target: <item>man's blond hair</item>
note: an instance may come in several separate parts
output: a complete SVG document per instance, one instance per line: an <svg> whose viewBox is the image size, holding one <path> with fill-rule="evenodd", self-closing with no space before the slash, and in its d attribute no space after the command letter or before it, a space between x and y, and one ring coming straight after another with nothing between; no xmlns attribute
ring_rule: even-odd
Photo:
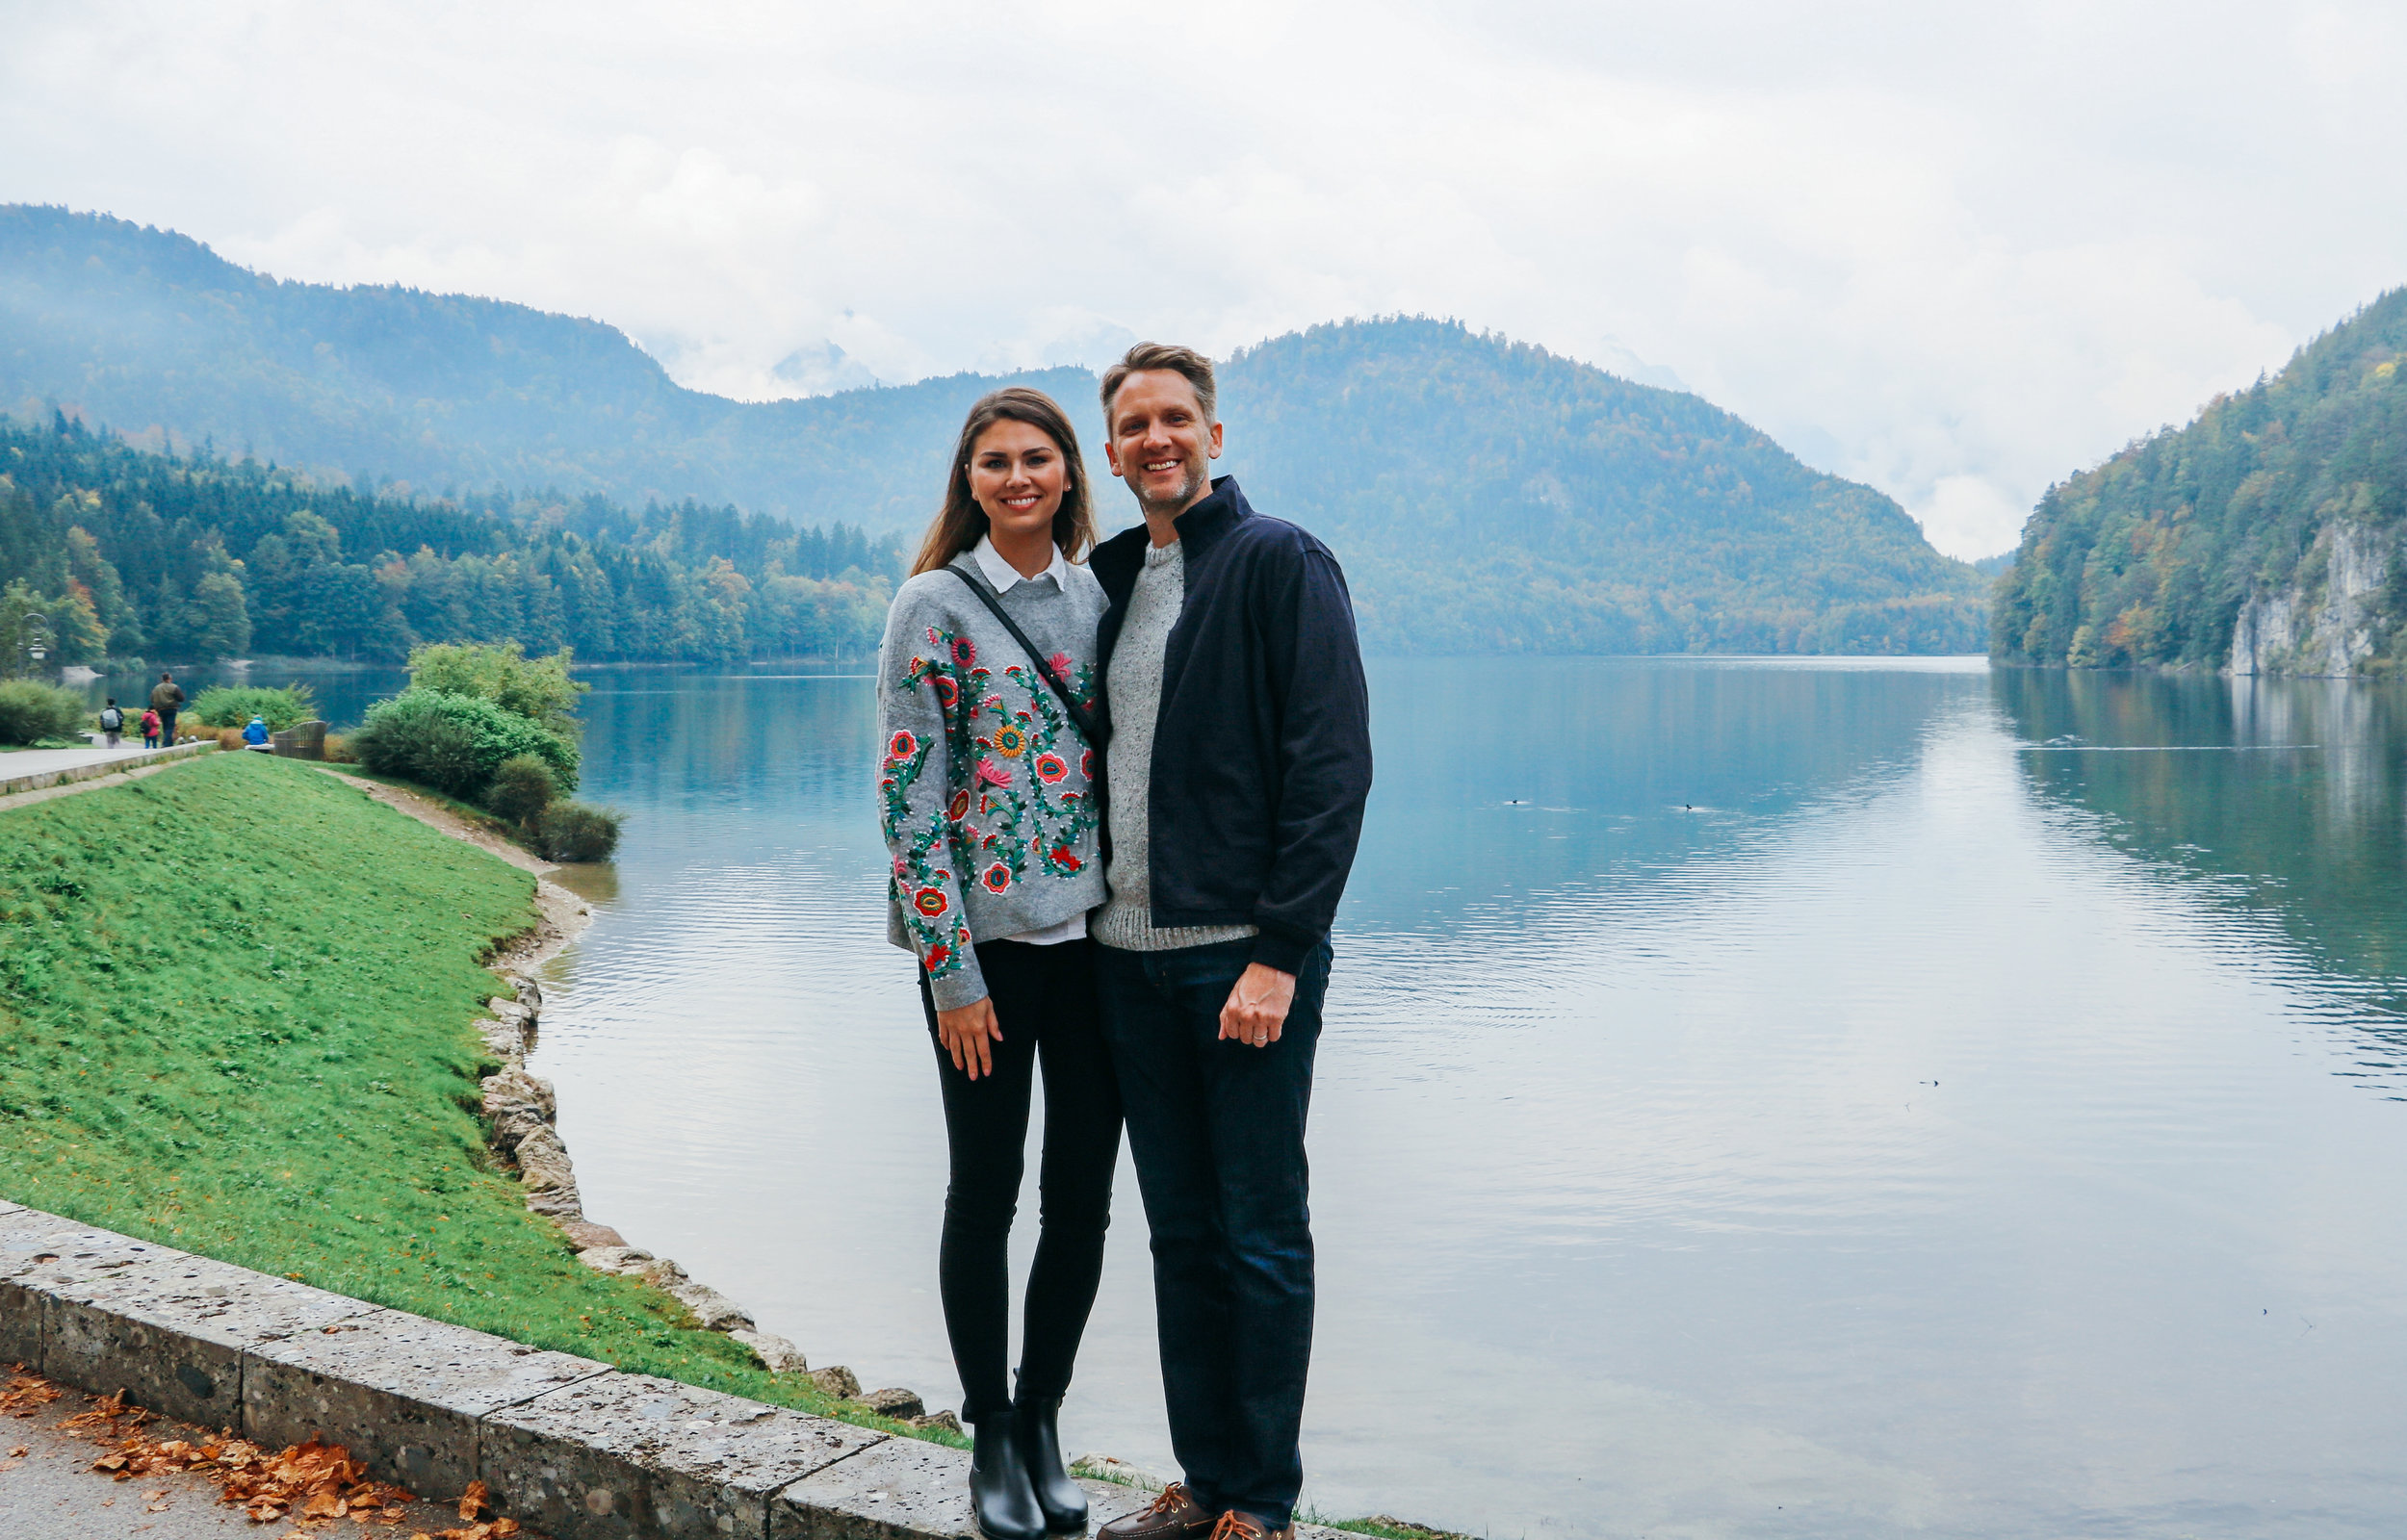
<svg viewBox="0 0 2407 1540"><path fill-rule="evenodd" d="M1194 390L1205 424L1216 422L1216 383L1211 360L1198 351L1182 346L1143 341L1130 347L1101 377L1100 396L1107 439L1113 434L1110 420L1116 394L1133 372L1152 371L1174 372L1188 380Z"/></svg>

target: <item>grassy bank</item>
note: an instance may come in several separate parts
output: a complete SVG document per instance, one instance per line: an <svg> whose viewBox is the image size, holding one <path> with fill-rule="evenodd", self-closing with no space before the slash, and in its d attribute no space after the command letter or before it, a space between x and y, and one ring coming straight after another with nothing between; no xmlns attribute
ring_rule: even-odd
<svg viewBox="0 0 2407 1540"><path fill-rule="evenodd" d="M881 1426L895 1425L840 1407L806 1384L769 1374L726 1336L694 1328L683 1307L648 1287L583 1268L555 1227L525 1210L518 1183L490 1157L477 1112L483 1050L470 1025L498 986L479 961L532 921L532 878L375 803L353 785L294 760L223 753L135 782L0 813L0 1194L39 1208L404 1310L656 1374Z"/></svg>

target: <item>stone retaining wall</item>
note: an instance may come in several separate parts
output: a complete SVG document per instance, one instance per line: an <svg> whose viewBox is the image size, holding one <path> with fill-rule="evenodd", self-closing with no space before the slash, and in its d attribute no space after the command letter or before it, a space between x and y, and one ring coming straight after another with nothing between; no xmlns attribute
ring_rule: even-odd
<svg viewBox="0 0 2407 1540"><path fill-rule="evenodd" d="M319 1436L347 1446L375 1476L440 1502L480 1478L505 1512L559 1540L959 1540L974 1534L967 1493L968 1452L641 1374L378 1306L0 1201L0 1358L97 1394L125 1390L129 1402L275 1448ZM1087 1482L1099 1524L1142 1505L1148 1494L1127 1487Z"/></svg>

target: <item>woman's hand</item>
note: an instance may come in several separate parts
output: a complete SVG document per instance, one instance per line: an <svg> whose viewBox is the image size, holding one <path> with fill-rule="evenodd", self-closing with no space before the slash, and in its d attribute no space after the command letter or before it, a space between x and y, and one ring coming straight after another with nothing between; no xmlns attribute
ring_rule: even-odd
<svg viewBox="0 0 2407 1540"><path fill-rule="evenodd" d="M936 1013L939 1041L949 1054L956 1068L964 1070L971 1081L993 1074L990 1042L1003 1040L990 995L969 1005Z"/></svg>

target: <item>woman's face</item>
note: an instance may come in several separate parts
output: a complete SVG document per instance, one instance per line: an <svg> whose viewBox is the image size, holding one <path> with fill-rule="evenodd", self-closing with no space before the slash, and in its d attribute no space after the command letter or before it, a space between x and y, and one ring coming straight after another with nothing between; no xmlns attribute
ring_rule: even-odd
<svg viewBox="0 0 2407 1540"><path fill-rule="evenodd" d="M974 442L968 466L971 495L989 518L994 536L999 544L1038 536L1049 539L1052 522L1068 488L1069 469L1061 450L1049 435L1032 424L1007 420L990 425Z"/></svg>

